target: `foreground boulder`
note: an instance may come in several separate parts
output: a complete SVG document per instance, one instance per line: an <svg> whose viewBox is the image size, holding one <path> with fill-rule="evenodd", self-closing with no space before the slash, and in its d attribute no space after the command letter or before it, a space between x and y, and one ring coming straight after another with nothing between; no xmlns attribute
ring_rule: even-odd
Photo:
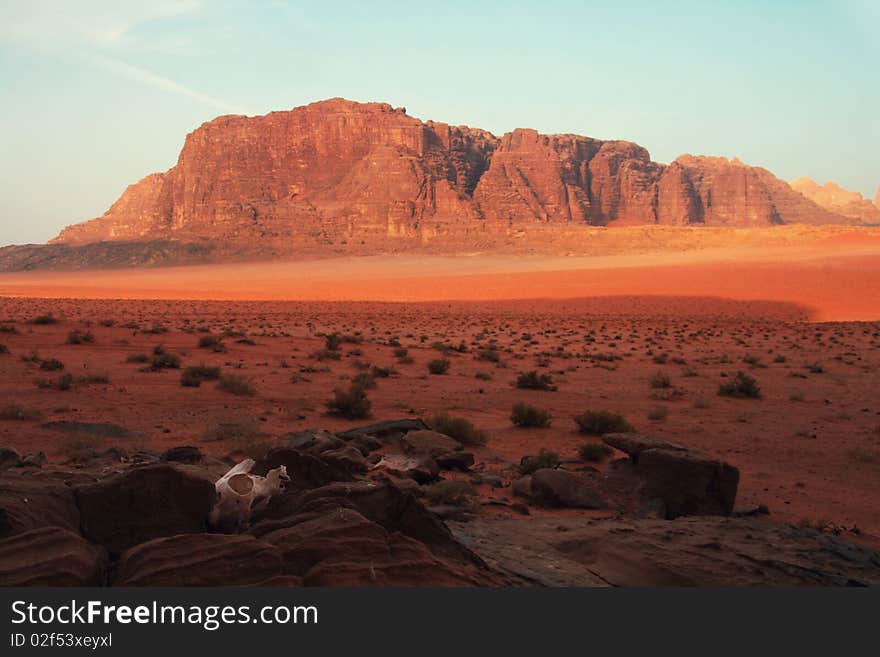
<svg viewBox="0 0 880 657"><path fill-rule="evenodd" d="M304 586L356 587L377 586L400 587L479 587L500 586L508 583L506 579L486 568L476 568L471 565L439 558L418 541L399 533L388 536L386 558L373 562L346 561L333 563L320 563L311 569L303 579Z"/></svg>
<svg viewBox="0 0 880 657"><path fill-rule="evenodd" d="M373 563L387 560L390 556L388 545L388 532L353 509L341 507L336 509L328 507L325 512L316 514L306 511L290 518L285 525L261 534L259 527L254 530L262 540L277 546L283 555L286 574L305 576L312 567L320 563L327 564L364 561Z"/></svg>
<svg viewBox="0 0 880 657"><path fill-rule="evenodd" d="M430 428L423 420L416 418L404 418L406 419L390 420L354 428L341 433L337 434L339 438L348 441L360 436L368 436L383 440L402 435L410 431L426 430Z"/></svg>
<svg viewBox="0 0 880 657"><path fill-rule="evenodd" d="M379 525L389 533L400 532L421 542L437 555L482 563L475 555L456 540L443 522L433 514L411 493L406 493L391 482L364 481L353 483L335 483L315 489L299 492L293 491L274 497L264 511L254 516L254 531L265 531L266 523L282 526L299 513L319 505L325 509L349 508L355 510L367 519Z"/></svg>
<svg viewBox="0 0 880 657"><path fill-rule="evenodd" d="M106 558L106 554L72 531L58 527L44 527L22 533L0 540L0 586L99 586L103 583Z"/></svg>
<svg viewBox="0 0 880 657"><path fill-rule="evenodd" d="M408 432L402 437L400 441L405 452L412 453L427 453L434 457L450 452L461 449L462 445L454 439L444 434L429 430L417 430Z"/></svg>
<svg viewBox="0 0 880 657"><path fill-rule="evenodd" d="M258 461L251 472L256 475L264 476L271 470L284 466L290 479L289 488L294 489L307 489L320 487L336 481L353 481L361 470L361 465L351 465L342 459L326 459L321 456L296 449L284 447L270 449L263 459Z"/></svg>
<svg viewBox="0 0 880 657"><path fill-rule="evenodd" d="M80 529L80 514L76 504L73 492L63 481L42 475L34 475L22 472L6 471L0 475L0 537L16 534L43 527L52 526L61 527L78 533Z"/></svg>
<svg viewBox="0 0 880 657"><path fill-rule="evenodd" d="M119 475L91 484L78 486L75 490L81 517L81 529L84 536L93 542L103 546L114 556L129 548L155 538L180 534L206 531L207 519L215 500L215 488L212 481L169 464L160 464L133 469Z"/></svg>
<svg viewBox="0 0 880 657"><path fill-rule="evenodd" d="M184 534L155 539L128 549L120 558L114 582L114 586L242 586L257 585L282 575L282 559L280 551L274 546L246 535L200 534Z"/></svg>
<svg viewBox="0 0 880 657"><path fill-rule="evenodd" d="M607 504L599 491L598 485L592 478L560 469L542 468L533 473L531 477L531 494L534 501L540 504L551 506L591 509L598 509L605 508Z"/></svg>
<svg viewBox="0 0 880 657"><path fill-rule="evenodd" d="M739 479L739 470L730 464L695 450L691 450L675 444L641 435L630 434L608 434L602 437L605 443L627 453L637 475L643 482L642 495L646 500L659 499L663 501L665 518L671 519L683 515L729 515L734 509Z"/></svg>
<svg viewBox="0 0 880 657"><path fill-rule="evenodd" d="M435 481L438 477L440 470L438 463L428 454L415 454L411 455L395 454L389 454L383 456L372 468L382 470L398 478L409 479L421 484L429 483Z"/></svg>

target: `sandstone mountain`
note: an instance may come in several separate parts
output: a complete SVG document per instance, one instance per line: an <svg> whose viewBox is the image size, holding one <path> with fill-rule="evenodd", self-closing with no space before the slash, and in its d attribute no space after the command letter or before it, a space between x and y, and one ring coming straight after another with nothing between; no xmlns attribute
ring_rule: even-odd
<svg viewBox="0 0 880 657"><path fill-rule="evenodd" d="M798 178L790 183L791 187L820 206L828 210L860 221L864 223L880 224L880 206L863 197L860 193L847 190L830 181L821 186L810 178Z"/></svg>
<svg viewBox="0 0 880 657"><path fill-rule="evenodd" d="M159 240L265 245L275 251L325 245L391 249L442 242L468 244L558 228L655 224L754 227L793 223L826 224L858 224L861 217L817 204L766 170L723 158L683 155L667 166L652 161L647 150L632 142L600 140L571 134L547 135L521 128L499 138L484 130L416 119L389 105L333 99L258 117L222 116L188 134L176 166L165 172L152 174L130 186L102 217L65 228L53 242L70 246L109 241L139 242Z"/></svg>

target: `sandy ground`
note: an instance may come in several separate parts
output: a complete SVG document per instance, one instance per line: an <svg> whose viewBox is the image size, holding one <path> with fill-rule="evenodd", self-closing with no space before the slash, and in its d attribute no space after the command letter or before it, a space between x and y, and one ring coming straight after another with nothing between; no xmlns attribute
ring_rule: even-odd
<svg viewBox="0 0 880 657"><path fill-rule="evenodd" d="M730 300L781 302L799 306L808 318L821 321L880 320L880 241L831 239L798 246L742 249L721 249L629 256L564 257L560 256L427 256L397 255L265 263L239 263L168 268L65 272L32 272L0 274L0 296L149 299L408 301L527 299L565 299L628 296L717 297Z"/></svg>
<svg viewBox="0 0 880 657"><path fill-rule="evenodd" d="M512 481L519 458L545 447L573 459L582 444L599 440L576 432L572 417L588 409L620 412L638 429L722 457L742 469L739 505L767 504L774 519L858 529L859 540L878 542L880 519L877 490L880 473L880 259L873 249L844 243L823 248L752 251L746 258L723 252L605 258L393 257L106 272L8 274L0 279L0 342L0 406L14 405L35 415L30 419L0 419L0 442L24 453L44 450L52 462L64 461L77 449L76 440L40 425L53 420L114 423L142 434L139 438L87 439L101 446L160 449L190 443L220 457L267 444L284 433L315 427L346 429L368 421L446 412L467 418L491 436L486 447L476 449L477 468ZM181 370L144 371L144 365L126 360L160 346L181 357L183 366L206 363L247 378L255 394L240 397L218 389L212 380L194 388L180 386ZM370 365L393 368L389 376L374 379L371 420L352 421L326 416L324 405L333 391ZM509 420L512 405L520 400L549 411L554 418L549 429L517 429ZM763 399L734 399L718 396L718 386L741 370L758 379ZM532 370L551 375L557 391L520 390L513 385L518 373ZM353 336L335 359L321 359L324 333ZM207 333L224 336L222 352L197 347L198 340ZM245 439L212 437L218 423L238 426ZM447 375L429 375L426 363L445 356L451 364ZM66 344L71 329L91 330L93 343ZM670 388L654 389L649 382L659 370L669 375ZM41 370L41 363L54 357L63 363L63 370ZM50 312L60 323L38 324L31 320ZM64 372L75 377L69 390L57 386ZM510 488L486 489L485 496L510 496ZM86 375L106 376L106 382L86 382ZM400 361L400 348L407 349L412 362Z"/></svg>

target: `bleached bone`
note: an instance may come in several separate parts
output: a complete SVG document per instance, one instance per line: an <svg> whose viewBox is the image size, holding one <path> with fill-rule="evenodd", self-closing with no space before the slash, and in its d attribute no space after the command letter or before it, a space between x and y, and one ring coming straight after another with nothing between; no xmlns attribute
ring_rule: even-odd
<svg viewBox="0 0 880 657"><path fill-rule="evenodd" d="M252 459L245 459L232 468L215 483L216 500L209 516L209 524L212 529L227 532L237 532L247 527L253 511L265 507L273 495L280 493L284 486L290 479L287 473L286 466L282 465L269 471L265 477L250 473L256 462Z"/></svg>

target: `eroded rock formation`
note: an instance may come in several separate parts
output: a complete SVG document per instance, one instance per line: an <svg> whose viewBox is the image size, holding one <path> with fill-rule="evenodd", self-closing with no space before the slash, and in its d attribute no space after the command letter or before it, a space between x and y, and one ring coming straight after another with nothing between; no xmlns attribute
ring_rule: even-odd
<svg viewBox="0 0 880 657"><path fill-rule="evenodd" d="M813 180L808 178L799 178L791 182L791 187L816 204L828 210L860 221L864 223L875 224L880 223L880 188L878 188L878 196L874 203L862 197L860 193L847 190L830 181L821 186Z"/></svg>
<svg viewBox="0 0 880 657"><path fill-rule="evenodd" d="M423 244L441 236L490 237L543 226L661 224L760 226L785 223L855 223L862 217L818 205L763 169L744 165L735 159L682 156L667 166L651 161L648 151L636 144L570 135L545 135L529 129L518 129L499 138L483 130L416 119L389 105L333 99L258 117L224 116L206 123L188 135L176 165L166 172L153 174L130 186L102 217L66 228L53 242L67 244L170 239L193 242L264 243L293 249L302 245L345 245L355 243L382 247Z"/></svg>

